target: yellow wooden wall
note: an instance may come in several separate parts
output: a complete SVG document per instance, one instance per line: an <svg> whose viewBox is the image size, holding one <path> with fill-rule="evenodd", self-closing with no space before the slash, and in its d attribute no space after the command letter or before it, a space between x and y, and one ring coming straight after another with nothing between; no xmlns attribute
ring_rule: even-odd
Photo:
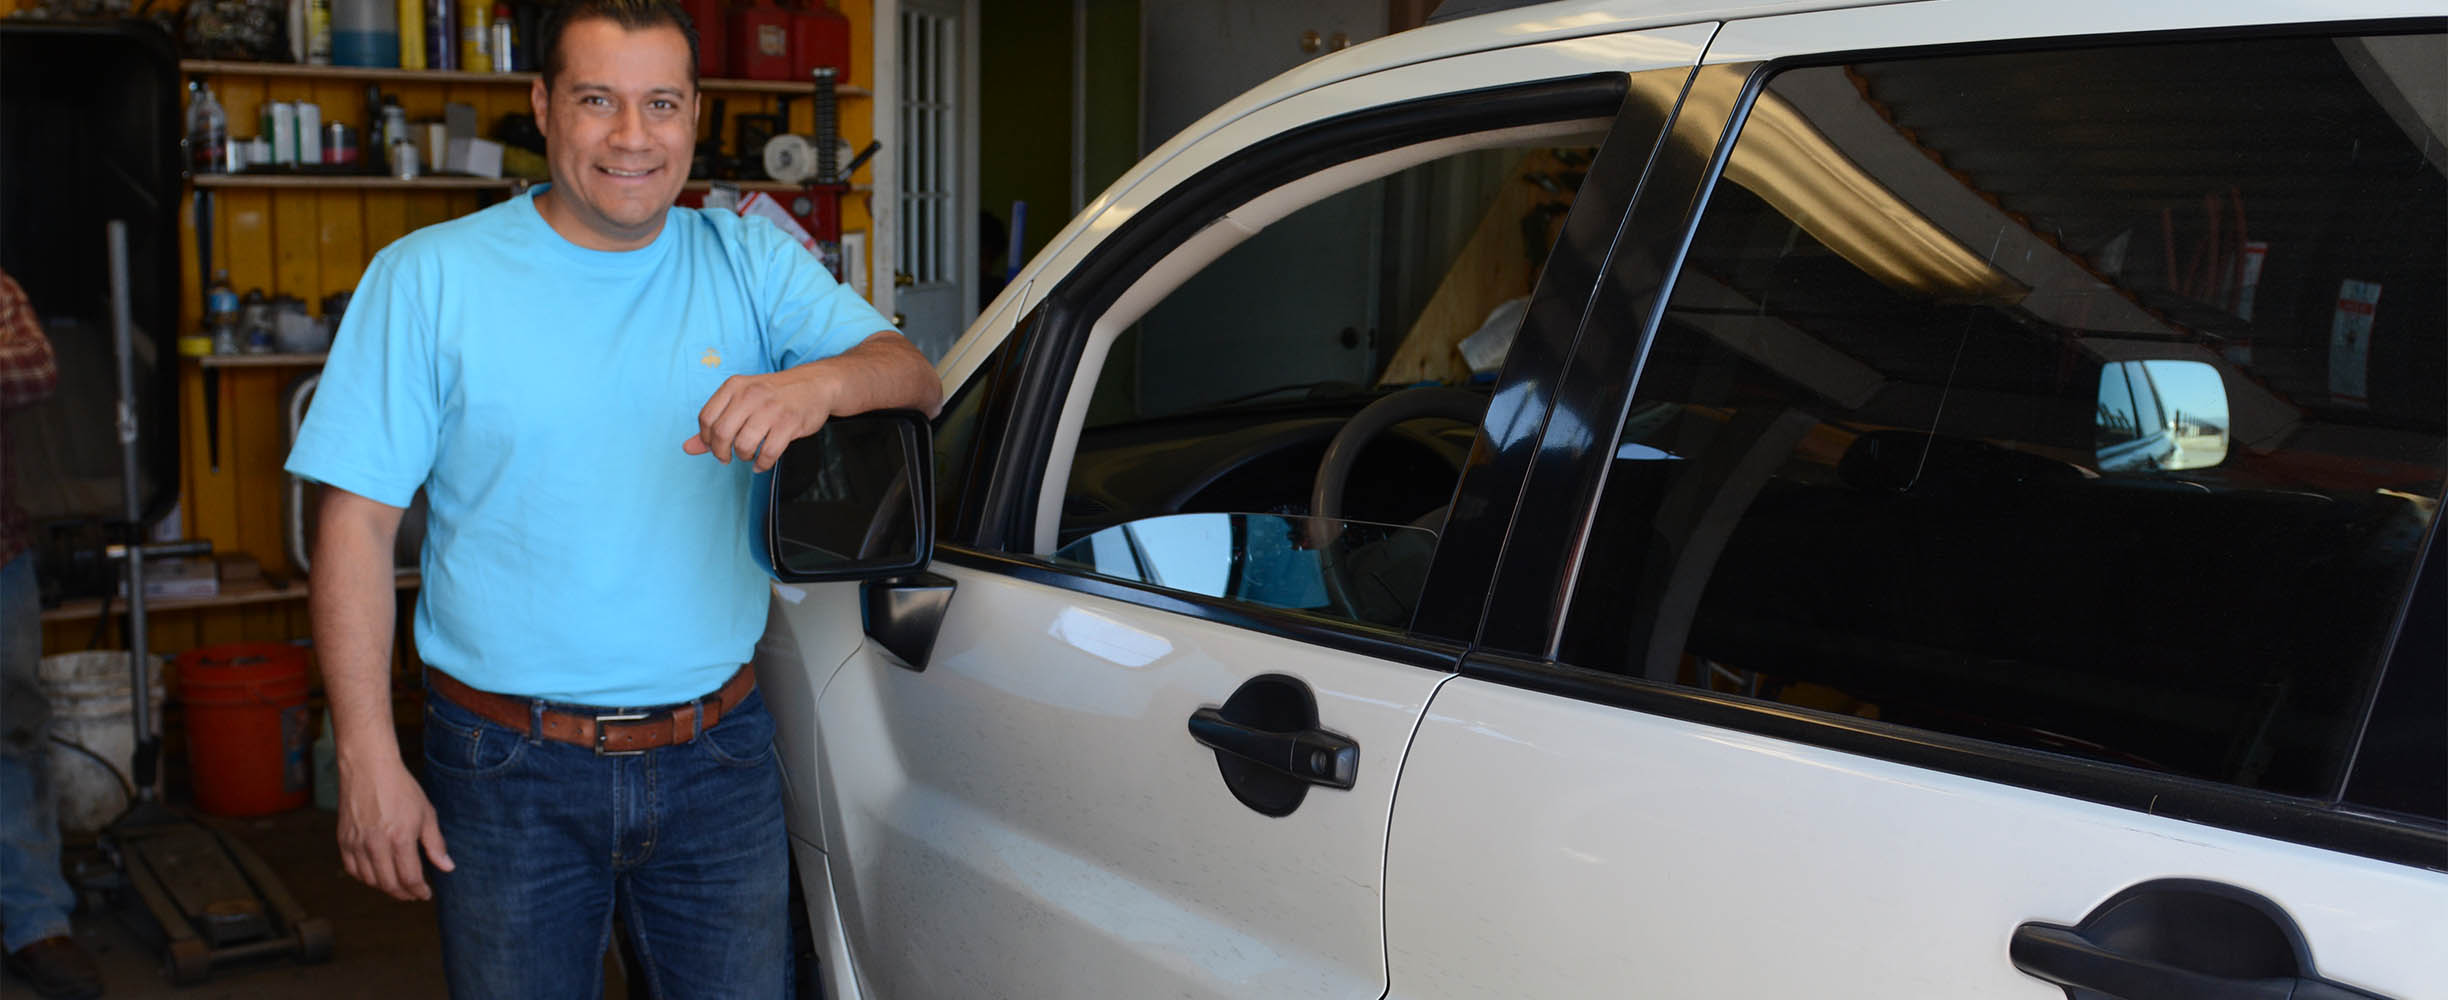
<svg viewBox="0 0 2448 1000"><path fill-rule="evenodd" d="M234 288L297 296L319 314L324 296L353 287L371 256L407 232L472 211L507 196L503 192L231 188L212 189L212 267L226 270ZM288 384L313 370L309 367L217 368L218 429L208 435L204 368L186 361L180 378L181 504L184 536L212 540L217 552L250 554L271 574L295 576L283 542L286 427L280 401ZM216 74L208 78L230 117L233 135L252 136L260 107L266 101L314 101L327 121L345 122L364 134L365 82ZM309 633L303 601L156 614L150 647L171 652L220 641L304 637ZM528 84L506 80L499 83L382 82L377 86L398 98L412 120L440 117L446 103L463 102L477 107L481 129L489 131L501 114L529 111ZM182 330L201 330L202 297L194 229L195 189L182 193ZM853 83L866 88L874 82L871 0L839 0L837 7L851 20ZM840 127L853 148L863 148L873 135L870 98L846 94L840 103ZM702 96L701 129L711 132L711 98L723 97L731 114L773 112L777 100L769 95L710 92ZM47 624L46 649L83 649L91 622ZM870 227L868 194L845 198L844 229L855 233ZM805 99L793 101L792 131L813 131L813 108ZM0 16L30 1L0 0ZM854 180L865 186L868 167Z"/></svg>

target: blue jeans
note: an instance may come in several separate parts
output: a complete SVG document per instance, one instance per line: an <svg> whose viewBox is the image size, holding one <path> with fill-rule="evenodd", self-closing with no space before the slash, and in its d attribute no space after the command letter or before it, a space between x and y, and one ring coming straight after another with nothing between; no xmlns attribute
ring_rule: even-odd
<svg viewBox="0 0 2448 1000"><path fill-rule="evenodd" d="M32 555L26 552L0 566L0 926L0 946L10 953L46 937L68 934L76 895L62 876L59 864L60 846L56 807L48 773L49 705L38 678L41 653L40 606Z"/></svg>
<svg viewBox="0 0 2448 1000"><path fill-rule="evenodd" d="M774 722L755 691L694 741L630 756L597 756L592 750L501 727L451 702L428 688L424 728L424 782L456 870L445 874L428 865L441 925L444 965L455 998L601 998L601 968L616 911L627 927L651 997L783 998L789 994L791 927L788 911L788 864L779 770L772 744Z"/></svg>

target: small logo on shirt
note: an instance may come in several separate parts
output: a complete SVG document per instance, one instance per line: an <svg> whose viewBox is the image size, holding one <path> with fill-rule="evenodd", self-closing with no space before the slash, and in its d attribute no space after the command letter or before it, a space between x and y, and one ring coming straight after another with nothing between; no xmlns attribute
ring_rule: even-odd
<svg viewBox="0 0 2448 1000"><path fill-rule="evenodd" d="M722 358L718 351L712 348L707 348L699 360L701 365L711 368L721 365Z"/></svg>

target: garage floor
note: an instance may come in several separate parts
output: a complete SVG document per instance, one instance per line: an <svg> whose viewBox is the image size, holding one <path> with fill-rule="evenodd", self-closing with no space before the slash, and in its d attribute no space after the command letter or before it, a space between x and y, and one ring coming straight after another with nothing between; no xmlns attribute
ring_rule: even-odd
<svg viewBox="0 0 2448 1000"><path fill-rule="evenodd" d="M269 862L309 914L329 919L334 929L334 956L329 963L307 966L280 959L219 972L199 985L173 988L162 972L159 956L117 915L82 908L74 917L75 936L101 964L110 1000L328 1000L332 998L430 998L446 996L439 956L438 933L430 903L398 902L350 879L340 866L335 838L335 814L310 807L259 819L207 819L208 823L234 835ZM32 990L21 980L0 973L0 999L32 998ZM607 963L607 998L626 996L616 963ZM69 864L99 855L71 844Z"/></svg>

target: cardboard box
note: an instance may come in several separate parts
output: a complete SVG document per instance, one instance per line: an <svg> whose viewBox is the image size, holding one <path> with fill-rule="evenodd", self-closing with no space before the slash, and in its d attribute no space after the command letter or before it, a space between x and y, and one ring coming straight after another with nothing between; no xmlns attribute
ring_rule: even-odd
<svg viewBox="0 0 2448 1000"><path fill-rule="evenodd" d="M449 138L443 167L445 171L489 178L501 178L502 172L503 145L498 142L479 138Z"/></svg>

